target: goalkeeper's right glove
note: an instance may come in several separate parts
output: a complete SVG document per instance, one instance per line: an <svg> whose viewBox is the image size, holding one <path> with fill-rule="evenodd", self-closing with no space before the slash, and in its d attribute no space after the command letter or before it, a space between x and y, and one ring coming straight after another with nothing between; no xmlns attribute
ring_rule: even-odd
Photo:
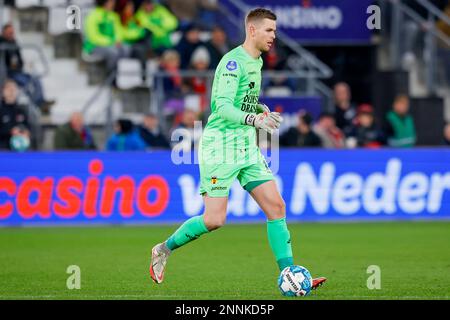
<svg viewBox="0 0 450 320"><path fill-rule="evenodd" d="M245 124L256 127L256 128L264 130L271 134L272 134L274 130L279 128L281 123L284 120L278 112L267 112L267 111L256 115L254 114L248 114L245 118Z"/></svg>

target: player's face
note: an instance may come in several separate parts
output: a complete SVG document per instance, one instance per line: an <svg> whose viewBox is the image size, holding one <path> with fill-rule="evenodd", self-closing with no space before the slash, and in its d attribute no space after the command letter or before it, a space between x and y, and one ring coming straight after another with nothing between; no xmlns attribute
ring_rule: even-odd
<svg viewBox="0 0 450 320"><path fill-rule="evenodd" d="M265 17L262 21L258 21L255 25L255 30L254 35L255 43L258 49L262 52L268 52L272 46L276 37L276 21L266 18Z"/></svg>

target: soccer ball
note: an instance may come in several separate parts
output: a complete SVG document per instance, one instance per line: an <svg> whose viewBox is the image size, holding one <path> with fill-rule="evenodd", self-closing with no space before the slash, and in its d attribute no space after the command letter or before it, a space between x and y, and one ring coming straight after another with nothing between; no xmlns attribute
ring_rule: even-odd
<svg viewBox="0 0 450 320"><path fill-rule="evenodd" d="M288 296L292 297L297 296L305 296L309 294L311 290L312 284L312 278L310 273L305 267L297 265L292 265L282 270L280 275L278 279L278 286L281 292L284 296Z"/></svg>

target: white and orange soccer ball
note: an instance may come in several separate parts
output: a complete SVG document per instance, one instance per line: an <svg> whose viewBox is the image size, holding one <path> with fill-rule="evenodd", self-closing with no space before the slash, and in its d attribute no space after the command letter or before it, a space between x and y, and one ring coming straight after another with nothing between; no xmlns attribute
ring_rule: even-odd
<svg viewBox="0 0 450 320"><path fill-rule="evenodd" d="M288 296L292 297L299 296L306 296L311 292L312 286L313 281L310 273L305 267L297 265L293 265L283 269L278 279L278 286L281 292L284 296Z"/></svg>

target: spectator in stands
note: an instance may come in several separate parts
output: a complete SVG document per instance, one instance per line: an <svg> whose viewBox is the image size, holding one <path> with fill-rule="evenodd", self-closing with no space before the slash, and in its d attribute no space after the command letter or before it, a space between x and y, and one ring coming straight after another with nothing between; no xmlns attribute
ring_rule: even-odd
<svg viewBox="0 0 450 320"><path fill-rule="evenodd" d="M2 29L2 34L0 38L0 45L5 45L9 47L4 52L4 60L7 71L7 76L15 81L26 93L34 104L39 107L44 114L49 114L50 108L55 102L54 100L45 100L44 94L41 82L39 78L24 71L24 63L22 58L20 46L18 45L15 37L15 33L13 25L9 23L4 25Z"/></svg>
<svg viewBox="0 0 450 320"><path fill-rule="evenodd" d="M22 125L17 125L17 126L13 128L11 132L10 147L13 151L17 151L22 152L28 150L30 147L31 141L30 136L30 132L26 126Z"/></svg>
<svg viewBox="0 0 450 320"><path fill-rule="evenodd" d="M444 128L444 143L446 146L450 146L450 123L447 123Z"/></svg>
<svg viewBox="0 0 450 320"><path fill-rule="evenodd" d="M131 50L129 46L124 44L123 33L119 15L115 12L114 13L115 0L96 0L96 8L91 11L87 17L84 30L85 36L83 47L83 49L86 53L101 56L106 61L108 72L116 71L117 63L120 58L129 57L131 53Z"/></svg>
<svg viewBox="0 0 450 320"><path fill-rule="evenodd" d="M357 115L355 119L353 128L351 130L347 139L347 146L352 147L358 146L359 147L372 148L376 148L382 146L384 142L384 138L382 132L378 128L375 123L374 115L372 106L368 104L363 104L358 107L357 111Z"/></svg>
<svg viewBox="0 0 450 320"><path fill-rule="evenodd" d="M193 53L196 49L204 44L200 39L200 29L196 24L191 24L186 30L180 40L175 49L179 53L180 57L180 65L181 69L188 69Z"/></svg>
<svg viewBox="0 0 450 320"><path fill-rule="evenodd" d="M30 133L28 129L28 121L24 107L17 104L17 93L18 91L16 83L11 79L7 79L4 83L1 91L2 95L2 98L0 106L0 149L6 149L20 151L26 150L30 145Z"/></svg>
<svg viewBox="0 0 450 320"><path fill-rule="evenodd" d="M159 55L165 50L173 47L171 39L171 35L178 25L178 21L175 15L172 14L166 7L161 4L157 3L153 0L144 0L136 14L136 18L140 25L148 30L151 35L151 46L153 51Z"/></svg>
<svg viewBox="0 0 450 320"><path fill-rule="evenodd" d="M181 150L186 152L193 151L197 143L201 136L201 126L195 128L195 123L198 119L198 112L188 108L186 108L182 115L182 120L176 129L172 133L172 137L179 140L172 141L172 147L174 151L179 151Z"/></svg>
<svg viewBox="0 0 450 320"><path fill-rule="evenodd" d="M395 99L393 105L393 110L389 111L386 116L385 135L386 133L388 145L392 147L413 147L416 142L416 132L413 117L409 113L409 98L405 95L398 95Z"/></svg>
<svg viewBox="0 0 450 320"><path fill-rule="evenodd" d="M187 79L187 84L191 92L199 96L200 98L200 111L204 111L207 107L207 96L206 98L207 90L207 78L204 76L195 76ZM208 52L205 47L201 46L196 49L192 55L191 62L190 66L192 70L202 73L207 71L209 66L210 61L210 57Z"/></svg>
<svg viewBox="0 0 450 320"><path fill-rule="evenodd" d="M211 33L211 39L206 43L206 47L209 53L210 57L210 63L209 68L215 70L224 54L230 51L231 46L228 42L226 32L219 26L213 26Z"/></svg>
<svg viewBox="0 0 450 320"><path fill-rule="evenodd" d="M181 30L194 22L197 22L207 29L210 29L216 21L215 14L218 8L217 0L167 0L166 2L170 10L178 17Z"/></svg>
<svg viewBox="0 0 450 320"><path fill-rule="evenodd" d="M322 142L322 146L325 148L344 148L345 144L345 136L341 130L336 126L335 121L333 114L324 112L319 117L318 122L314 125L313 130L320 138Z"/></svg>
<svg viewBox="0 0 450 320"><path fill-rule="evenodd" d="M114 128L115 133L109 138L106 144L106 150L111 151L136 151L145 150L147 147L146 143L144 142L138 132L134 127L133 121L126 119L120 119L116 121Z"/></svg>
<svg viewBox="0 0 450 320"><path fill-rule="evenodd" d="M337 127L342 130L345 135L348 135L352 128L352 124L354 119L356 115L356 110L355 106L351 102L351 93L350 88L348 84L344 82L340 82L334 85L334 89L335 111L334 118L335 116L335 122Z"/></svg>
<svg viewBox="0 0 450 320"><path fill-rule="evenodd" d="M82 113L78 112L72 113L68 122L58 127L55 132L54 139L54 150L95 150L96 146L93 138L91 132L88 127L84 125L84 121Z"/></svg>
<svg viewBox="0 0 450 320"><path fill-rule="evenodd" d="M321 147L322 145L321 139L319 137L312 129L312 125L313 119L309 113L303 111L299 113L298 122L298 126L289 128L284 134L280 136L280 145L288 147Z"/></svg>
<svg viewBox="0 0 450 320"><path fill-rule="evenodd" d="M119 5L117 9L120 13L121 22L122 24L123 40L125 44L131 47L131 57L138 59L141 62L143 74L143 78L145 79L146 62L147 60L150 48L150 35L145 28L141 27L135 16L135 9L133 1L128 1L123 4Z"/></svg>
<svg viewBox="0 0 450 320"><path fill-rule="evenodd" d="M161 131L159 125L159 120L157 116L153 113L149 113L144 116L142 125L138 128L141 138L146 142L147 146L153 149L170 149L170 145L168 141Z"/></svg>
<svg viewBox="0 0 450 320"><path fill-rule="evenodd" d="M161 71L165 71L171 75L170 77L164 77L163 84L164 92L167 98L182 98L183 93L187 92L186 86L184 84L183 79L180 75L180 57L178 53L174 50L168 50L163 53L160 64Z"/></svg>

